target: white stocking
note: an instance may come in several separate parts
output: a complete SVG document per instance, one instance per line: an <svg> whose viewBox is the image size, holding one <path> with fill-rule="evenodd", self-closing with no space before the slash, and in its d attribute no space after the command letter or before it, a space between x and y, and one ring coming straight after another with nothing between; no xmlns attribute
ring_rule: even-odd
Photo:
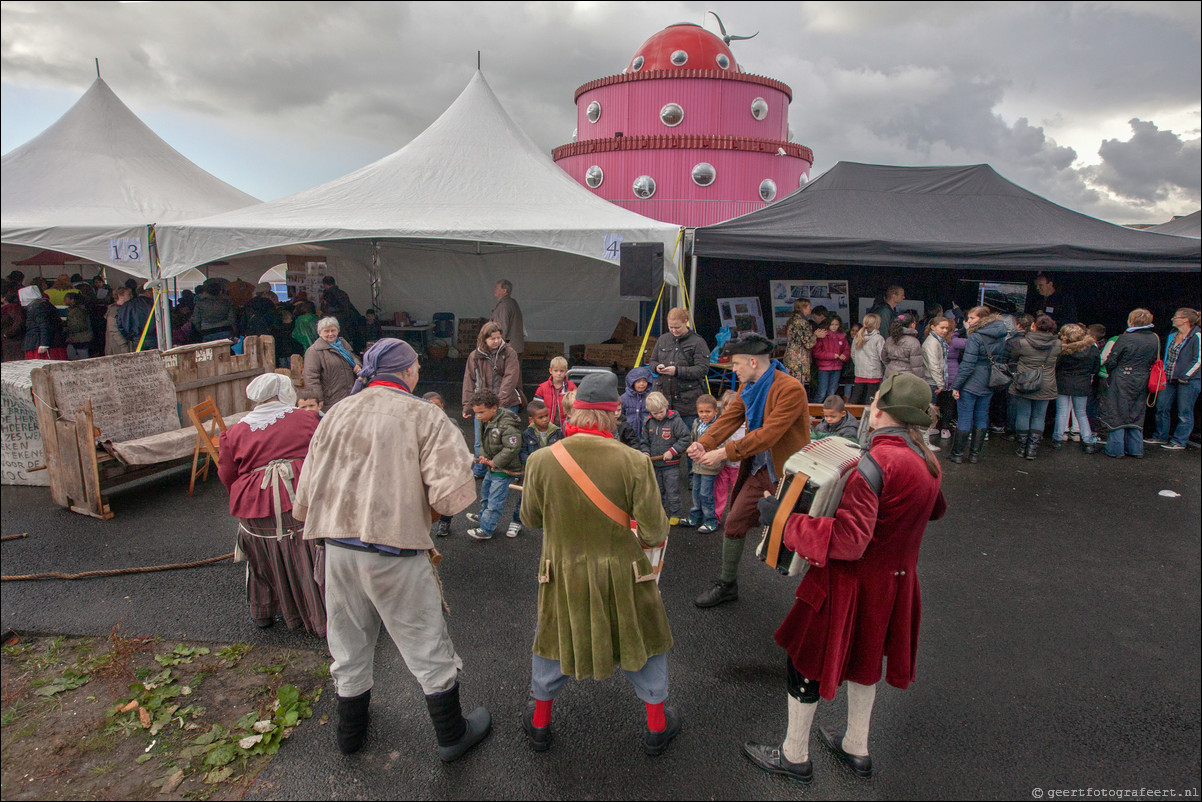
<svg viewBox="0 0 1202 802"><path fill-rule="evenodd" d="M865 756L869 754L867 746L870 722L876 691L876 685L863 685L847 681L848 705L848 718L847 729L842 742L843 749L848 755Z"/></svg>
<svg viewBox="0 0 1202 802"><path fill-rule="evenodd" d="M788 729L782 749L782 753L785 759L793 763L801 763L809 760L808 749L810 732L817 706L817 702L807 704L800 701L791 695L787 695L788 703Z"/></svg>

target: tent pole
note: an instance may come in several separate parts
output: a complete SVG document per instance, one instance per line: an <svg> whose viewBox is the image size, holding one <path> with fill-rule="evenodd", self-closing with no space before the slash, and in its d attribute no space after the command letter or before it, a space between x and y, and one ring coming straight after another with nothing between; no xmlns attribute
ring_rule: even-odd
<svg viewBox="0 0 1202 802"><path fill-rule="evenodd" d="M695 308L697 303L696 288L697 269L698 259L695 253L691 257L691 267L689 283L690 315L690 321L695 323Z"/></svg>
<svg viewBox="0 0 1202 802"><path fill-rule="evenodd" d="M379 309L380 281L380 253L378 240L373 240L372 271L370 280L370 284L372 300L372 308L376 309L378 315Z"/></svg>
<svg viewBox="0 0 1202 802"><path fill-rule="evenodd" d="M148 229L149 251L151 282L155 307L154 311L158 350L163 351L173 347L170 319L170 307L167 296L167 284L162 278L162 271L158 256L157 243L153 223Z"/></svg>

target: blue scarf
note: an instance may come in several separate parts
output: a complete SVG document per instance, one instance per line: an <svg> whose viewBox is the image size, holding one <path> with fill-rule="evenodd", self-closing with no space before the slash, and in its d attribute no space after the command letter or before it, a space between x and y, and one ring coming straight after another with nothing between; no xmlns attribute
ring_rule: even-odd
<svg viewBox="0 0 1202 802"><path fill-rule="evenodd" d="M746 385L740 394L746 409L745 416L748 433L762 427L767 398L773 384L775 373L778 369L784 371L784 366L776 359L772 359L768 369L759 379Z"/></svg>
<svg viewBox="0 0 1202 802"><path fill-rule="evenodd" d="M344 359L345 359L353 369L357 364L354 357L342 344L342 340L337 338L333 343L329 343L330 347Z"/></svg>

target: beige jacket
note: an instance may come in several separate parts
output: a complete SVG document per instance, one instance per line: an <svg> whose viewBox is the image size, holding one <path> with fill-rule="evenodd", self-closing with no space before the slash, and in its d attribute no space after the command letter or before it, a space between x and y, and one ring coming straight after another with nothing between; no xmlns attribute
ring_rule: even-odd
<svg viewBox="0 0 1202 802"><path fill-rule="evenodd" d="M455 515L476 501L476 485L471 472L472 458L461 431L444 412L431 404L402 391L376 385L343 400L323 418L312 439L297 487L293 516L305 521L305 539L356 537L366 542L406 549L430 549L431 510L441 515Z"/></svg>

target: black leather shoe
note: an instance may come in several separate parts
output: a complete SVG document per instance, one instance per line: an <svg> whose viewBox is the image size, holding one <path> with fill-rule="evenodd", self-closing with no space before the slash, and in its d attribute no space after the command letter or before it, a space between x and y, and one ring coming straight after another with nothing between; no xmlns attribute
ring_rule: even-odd
<svg viewBox="0 0 1202 802"><path fill-rule="evenodd" d="M710 608L726 602L738 600L738 590L737 581L727 583L719 579L712 588L699 596L693 601L698 608Z"/></svg>
<svg viewBox="0 0 1202 802"><path fill-rule="evenodd" d="M522 726L532 749L537 752L544 752L548 750L551 740L551 733L550 726L542 727L536 727L533 723L533 718L535 711L535 703L532 701L528 703L526 713L522 720Z"/></svg>
<svg viewBox="0 0 1202 802"><path fill-rule="evenodd" d="M785 758L780 747L748 742L744 744L743 752L756 766L769 773L782 775L806 784L811 783L813 776L812 764L809 760L799 763L792 763Z"/></svg>
<svg viewBox="0 0 1202 802"><path fill-rule="evenodd" d="M826 747L830 749L843 765L847 767L854 775L862 779L870 779L872 775L872 762L870 756L857 756L848 754L842 747L843 735L835 736L828 729L819 727L819 739Z"/></svg>
<svg viewBox="0 0 1202 802"><path fill-rule="evenodd" d="M664 706L665 718L665 729L661 732L646 731L644 735L644 750L648 755L656 756L662 753L668 745L681 732L681 719L677 710L673 707Z"/></svg>

